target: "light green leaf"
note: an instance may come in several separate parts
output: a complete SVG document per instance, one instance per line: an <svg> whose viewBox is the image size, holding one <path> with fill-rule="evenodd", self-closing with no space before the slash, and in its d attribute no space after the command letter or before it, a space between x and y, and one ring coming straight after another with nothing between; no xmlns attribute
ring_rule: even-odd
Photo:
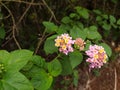
<svg viewBox="0 0 120 90"><path fill-rule="evenodd" d="M103 13L99 10L93 10L93 12L99 15L101 15Z"/></svg>
<svg viewBox="0 0 120 90"><path fill-rule="evenodd" d="M97 16L96 19L96 21L101 22L99 21L103 21L102 20L101 16Z"/></svg>
<svg viewBox="0 0 120 90"><path fill-rule="evenodd" d="M117 24L120 25L120 19L118 19Z"/></svg>
<svg viewBox="0 0 120 90"><path fill-rule="evenodd" d="M4 39L5 37L5 33L6 35L4 28L2 27L0 27L0 39Z"/></svg>
<svg viewBox="0 0 120 90"><path fill-rule="evenodd" d="M55 45L55 40L57 36L55 35L52 36L48 38L47 39L45 42L44 47L44 51L45 49L46 54L51 54L58 51L58 49Z"/></svg>
<svg viewBox="0 0 120 90"><path fill-rule="evenodd" d="M36 74L35 71L32 77L31 81L33 85L36 90L48 90L50 87L53 81L53 77L49 75L49 74L44 71L46 70L40 69L41 70L37 70Z"/></svg>
<svg viewBox="0 0 120 90"><path fill-rule="evenodd" d="M0 50L0 63L1 61L4 65L5 63L5 67L7 64L9 63L7 63L10 56L10 53L4 50Z"/></svg>
<svg viewBox="0 0 120 90"><path fill-rule="evenodd" d="M116 18L114 16L110 15L110 23L115 23L116 22Z"/></svg>
<svg viewBox="0 0 120 90"><path fill-rule="evenodd" d="M67 16L65 17L61 20L61 21L66 24L70 23L72 20Z"/></svg>
<svg viewBox="0 0 120 90"><path fill-rule="evenodd" d="M6 68L9 72L9 70L12 71L12 70L15 71L19 71L22 67L23 69L24 65L26 65L29 60L31 59L33 52L32 52L28 50L16 50L12 52L11 51L9 59L7 60L7 64Z"/></svg>
<svg viewBox="0 0 120 90"><path fill-rule="evenodd" d="M60 62L56 59L52 61L47 64L47 68L49 73L53 76L56 77L56 76L60 75L61 71L62 71L62 67Z"/></svg>
<svg viewBox="0 0 120 90"><path fill-rule="evenodd" d="M103 46L106 52L109 57L112 55L112 49L110 48L111 47L106 44L106 43L102 43L99 45Z"/></svg>
<svg viewBox="0 0 120 90"><path fill-rule="evenodd" d="M33 90L33 87L26 77L24 76L19 72L8 72L10 71L6 72L5 76L4 77L2 81L1 79L2 85L2 87L0 87L4 89L2 90ZM1 89L0 89L0 90L1 90Z"/></svg>
<svg viewBox="0 0 120 90"><path fill-rule="evenodd" d="M85 40L86 38L86 34L84 30L82 30L79 28L75 26L70 30L70 35L74 38L72 39L81 38Z"/></svg>
<svg viewBox="0 0 120 90"><path fill-rule="evenodd" d="M79 18L78 14L74 13L71 13L70 16L70 18L75 18L79 19Z"/></svg>
<svg viewBox="0 0 120 90"><path fill-rule="evenodd" d="M101 40L102 38L102 37L97 30L97 27L95 26L90 26L89 28L85 28L86 34L87 32L87 37L88 39Z"/></svg>
<svg viewBox="0 0 120 90"><path fill-rule="evenodd" d="M46 28L46 32L51 33L52 32L56 32L58 28L54 23L46 21L44 21L43 24Z"/></svg>
<svg viewBox="0 0 120 90"><path fill-rule="evenodd" d="M79 15L85 19L88 19L89 18L89 14L87 9L77 6L78 7L75 7L76 10Z"/></svg>
<svg viewBox="0 0 120 90"><path fill-rule="evenodd" d="M103 29L108 30L112 29L111 28L111 25L106 23L105 23L102 25Z"/></svg>
<svg viewBox="0 0 120 90"><path fill-rule="evenodd" d="M73 70L75 67L76 67L82 62L83 58L82 54L78 51L75 51L69 54L69 59Z"/></svg>
<svg viewBox="0 0 120 90"><path fill-rule="evenodd" d="M72 67L70 61L68 57L63 57L60 61L60 62L62 66L62 73L60 74L64 75L68 75L72 73Z"/></svg>

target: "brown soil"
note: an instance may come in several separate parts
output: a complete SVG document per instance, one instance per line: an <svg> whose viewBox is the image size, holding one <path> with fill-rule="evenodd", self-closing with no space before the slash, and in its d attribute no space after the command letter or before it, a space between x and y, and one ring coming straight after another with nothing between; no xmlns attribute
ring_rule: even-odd
<svg viewBox="0 0 120 90"><path fill-rule="evenodd" d="M85 73L85 71L80 71L80 75L79 84L77 88L73 89L68 89L71 90L120 90L120 57L118 58L117 59L117 60L112 61L105 67L101 69L100 74L99 76L96 76L90 73L88 74L89 73Z"/></svg>

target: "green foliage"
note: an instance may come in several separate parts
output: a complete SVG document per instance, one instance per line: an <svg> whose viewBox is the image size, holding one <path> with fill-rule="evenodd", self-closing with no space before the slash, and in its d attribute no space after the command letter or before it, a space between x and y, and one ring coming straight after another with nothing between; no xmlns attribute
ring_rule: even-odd
<svg viewBox="0 0 120 90"><path fill-rule="evenodd" d="M4 39L6 34L4 28L2 27L0 27L0 39Z"/></svg>
<svg viewBox="0 0 120 90"><path fill-rule="evenodd" d="M46 28L46 32L51 33L52 32L56 32L58 28L54 23L46 21L44 21L43 24Z"/></svg>
<svg viewBox="0 0 120 90"><path fill-rule="evenodd" d="M68 57L65 57L61 59L60 62L62 66L62 73L60 74L64 75L67 75L72 74L72 67L70 61Z"/></svg>
<svg viewBox="0 0 120 90"><path fill-rule="evenodd" d="M47 39L45 42L44 49L46 53L47 54L51 54L58 51L57 47L55 47L55 41L54 41L57 36L55 35L52 36L48 38Z"/></svg>
<svg viewBox="0 0 120 90"><path fill-rule="evenodd" d="M80 16L81 17L85 19L89 19L89 14L87 9L77 6L76 8L75 6L75 8L77 12Z"/></svg>
<svg viewBox="0 0 120 90"><path fill-rule="evenodd" d="M78 51L75 51L69 54L69 59L73 70L75 67L76 67L82 62L83 58L82 54Z"/></svg>
<svg viewBox="0 0 120 90"><path fill-rule="evenodd" d="M59 60L55 59L54 60L48 63L47 62L47 67L48 71L50 74L51 75L55 77L61 74L62 69L61 62L60 64Z"/></svg>
<svg viewBox="0 0 120 90"><path fill-rule="evenodd" d="M82 30L78 27L74 26L70 31L70 35L74 38L72 39L81 38L85 40L86 38L86 34L84 30Z"/></svg>
<svg viewBox="0 0 120 90"><path fill-rule="evenodd" d="M77 70L74 70L73 73L73 83L77 88L78 84L79 74Z"/></svg>
<svg viewBox="0 0 120 90"><path fill-rule="evenodd" d="M44 69L39 69L41 68L34 67L31 71L32 76L31 74L32 77L31 82L36 90L48 90L48 87L49 89L51 85L53 80L53 77L48 74Z"/></svg>
<svg viewBox="0 0 120 90"><path fill-rule="evenodd" d="M97 32L97 27L95 26L90 26L90 27L85 29L85 30L87 34L87 38L90 39L95 40L98 39L96 40L101 40L102 38L98 31Z"/></svg>
<svg viewBox="0 0 120 90"><path fill-rule="evenodd" d="M21 73L18 71L22 68L23 68L24 65L27 64L27 63L32 56L32 52L28 50L17 50L10 53L4 50L1 50L0 53L0 62L1 62L5 65L5 69L6 71L3 76L0 80L1 81L1 85L0 89L3 90L9 90L7 89L14 90L33 90L33 88L31 84L27 78Z"/></svg>

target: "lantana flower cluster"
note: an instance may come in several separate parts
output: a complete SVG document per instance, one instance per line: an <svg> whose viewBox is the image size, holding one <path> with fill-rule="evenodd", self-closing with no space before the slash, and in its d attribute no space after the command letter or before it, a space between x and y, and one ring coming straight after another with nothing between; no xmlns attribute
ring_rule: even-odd
<svg viewBox="0 0 120 90"><path fill-rule="evenodd" d="M59 47L59 51L64 53L64 54L68 55L69 52L73 52L73 48L72 45L73 45L75 41L71 39L73 38L71 37L67 34L62 34L62 35L57 37L57 39L55 39L55 46L58 47Z"/></svg>
<svg viewBox="0 0 120 90"><path fill-rule="evenodd" d="M86 51L86 54L90 57L85 61L90 63L89 67L91 68L89 69L96 68L102 68L100 67L104 65L103 64L107 62L107 55L103 47L101 46L95 45L91 46L93 45L90 45L89 50Z"/></svg>
<svg viewBox="0 0 120 90"><path fill-rule="evenodd" d="M55 46L59 48L59 51L67 55L68 55L69 52L73 52L75 47L75 49L78 49L81 51L84 50L85 44L86 44L82 38L77 38L74 40L72 40L72 37L68 36L70 35L65 33L63 34L62 34L55 39ZM107 58L108 58L106 53L103 47L102 46L94 45L90 45L89 48L89 50L85 51L85 52L88 57L86 60L87 63L88 61L90 70L94 68L101 68L101 66L107 62ZM74 49L73 47L74 45Z"/></svg>

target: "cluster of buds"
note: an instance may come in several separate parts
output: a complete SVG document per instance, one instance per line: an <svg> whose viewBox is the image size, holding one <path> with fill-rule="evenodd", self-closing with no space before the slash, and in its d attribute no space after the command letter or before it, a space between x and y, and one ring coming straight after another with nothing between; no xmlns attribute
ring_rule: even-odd
<svg viewBox="0 0 120 90"><path fill-rule="evenodd" d="M73 48L72 45L73 45L75 41L71 39L73 38L71 37L67 34L62 34L62 35L57 37L55 40L55 46L58 47L59 47L59 51L67 55L68 55L69 52L73 52Z"/></svg>
<svg viewBox="0 0 120 90"><path fill-rule="evenodd" d="M3 76L3 73L7 72L6 71L6 70L3 63L0 63L0 80Z"/></svg>
<svg viewBox="0 0 120 90"><path fill-rule="evenodd" d="M90 57L85 61L90 63L89 67L91 68L89 69L96 68L102 68L100 67L104 65L103 64L107 62L107 55L103 47L101 46L95 45L91 46L93 45L90 45L89 50L86 51L86 54Z"/></svg>
<svg viewBox="0 0 120 90"><path fill-rule="evenodd" d="M82 38L76 38L75 43L75 48L79 49L80 51L84 50L84 48L85 44L86 44Z"/></svg>

